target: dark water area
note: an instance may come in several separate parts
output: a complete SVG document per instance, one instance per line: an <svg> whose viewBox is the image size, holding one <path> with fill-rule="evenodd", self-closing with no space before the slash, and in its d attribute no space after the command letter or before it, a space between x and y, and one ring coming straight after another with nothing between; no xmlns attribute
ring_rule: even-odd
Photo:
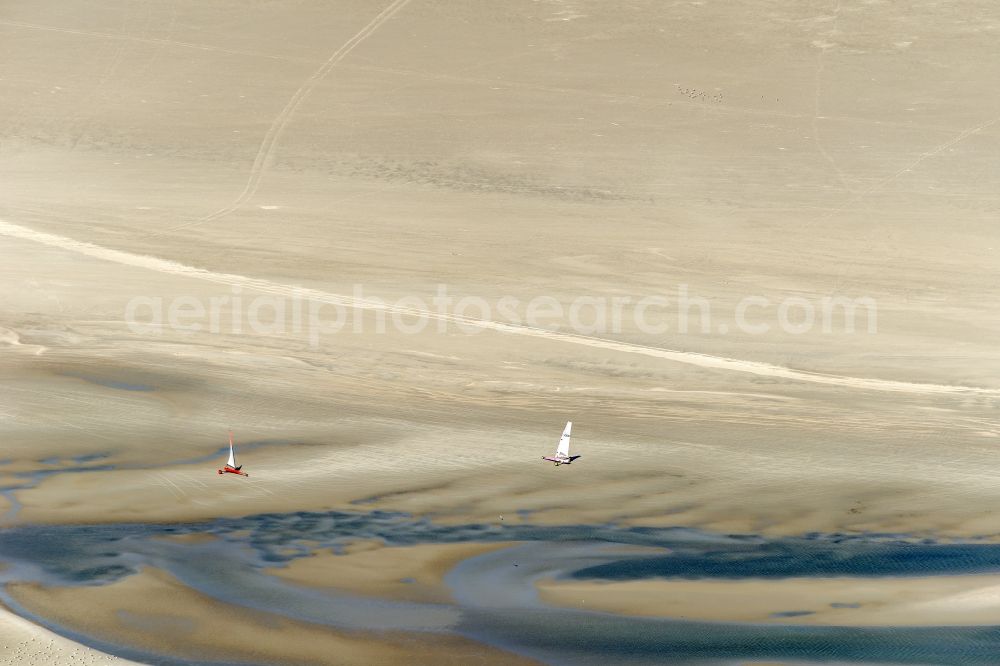
<svg viewBox="0 0 1000 666"><path fill-rule="evenodd" d="M125 560L132 545L155 536L210 534L228 542L251 548L264 565L280 564L322 549L336 550L353 540L377 540L396 546L437 543L520 541L545 542L590 542L662 548L662 554L622 557L606 554L598 562L564 574L579 579L632 580L647 578L730 578L812 576L890 576L1000 572L1000 543L944 543L908 540L897 535L817 535L771 538L749 535L724 535L677 527L661 528L581 525L549 526L510 523L445 525L395 512L329 512L265 514L190 524L31 525L0 530L0 559L29 560L43 568L51 581L86 582L93 563L106 561L124 567L123 574L135 571L117 563Z"/></svg>
<svg viewBox="0 0 1000 666"><path fill-rule="evenodd" d="M791 663L846 664L997 665L1000 642L1000 628L861 628L699 623L632 618L597 613L587 614L571 611L557 616L549 611L527 610L484 613L470 612L467 616L468 630L462 632L467 636L510 649L551 664L589 666L606 666L610 664L744 664L748 660Z"/></svg>
<svg viewBox="0 0 1000 666"><path fill-rule="evenodd" d="M259 515L194 524L152 524L69 526L21 526L0 531L0 582L37 581L52 585L105 585L150 566L166 570L190 587L223 602L346 630L435 632L458 634L553 664L730 664L749 659L803 663L935 664L1000 664L1000 627L806 627L777 624L757 625L630 617L543 605L534 588L538 579L639 580L654 578L728 579L795 576L915 576L1000 572L1000 546L983 542L943 543L894 535L775 537L713 534L692 529L578 525L546 526L514 523L445 525L399 513L330 511ZM319 551L337 552L356 539L379 540L390 546L471 542L518 542L522 544L464 560L445 577L457 605L416 604L321 591L286 583L264 570ZM153 663L182 663L165 655L137 654L135 649L107 645L53 626L71 638L109 652ZM155 537L209 533L218 539L191 544ZM793 618L809 611L792 608L778 615Z"/></svg>
<svg viewBox="0 0 1000 666"><path fill-rule="evenodd" d="M156 386L140 382L135 380L109 377L78 373L62 373L64 376L82 380L97 385L118 390L142 392L150 392L156 390Z"/></svg>
<svg viewBox="0 0 1000 666"><path fill-rule="evenodd" d="M110 452L99 452L97 453L79 455L71 458L72 462L79 464L83 464L110 457Z"/></svg>
<svg viewBox="0 0 1000 666"><path fill-rule="evenodd" d="M961 573L983 573L1000 571L1000 545L981 543L944 544L938 543L912 543L901 540L818 537L814 539L787 539L757 543L733 543L722 549L711 551L695 548L676 548L664 556L608 562L573 572L571 578L625 581L653 578L704 578L723 579L849 576L866 577L938 575Z"/></svg>

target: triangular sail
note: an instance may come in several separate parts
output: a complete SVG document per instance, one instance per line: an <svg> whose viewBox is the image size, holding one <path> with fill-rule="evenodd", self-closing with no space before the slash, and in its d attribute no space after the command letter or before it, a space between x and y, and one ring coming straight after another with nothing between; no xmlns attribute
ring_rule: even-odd
<svg viewBox="0 0 1000 666"><path fill-rule="evenodd" d="M569 457L569 449L571 433L572 422L567 422L567 423L560 439L557 450L557 455Z"/></svg>
<svg viewBox="0 0 1000 666"><path fill-rule="evenodd" d="M230 448L228 462L228 466L234 468L236 467L232 433L230 431L230 439L229 444Z"/></svg>

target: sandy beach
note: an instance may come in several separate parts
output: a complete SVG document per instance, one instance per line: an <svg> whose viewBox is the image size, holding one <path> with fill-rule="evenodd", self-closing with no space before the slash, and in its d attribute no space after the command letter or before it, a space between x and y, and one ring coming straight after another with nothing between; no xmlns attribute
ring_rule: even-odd
<svg viewBox="0 0 1000 666"><path fill-rule="evenodd" d="M4 648L0 658L0 664L19 665L39 665L70 662L87 666L104 666L113 664L117 666L128 666L135 663L85 647L56 634L26 620L0 606L0 644Z"/></svg>
<svg viewBox="0 0 1000 666"><path fill-rule="evenodd" d="M87 473L49 474L17 493L20 522L187 520L260 511L337 507L375 496L372 506L479 520L523 508L540 521L610 520L695 525L725 531L884 531L960 535L993 533L997 481L986 464L1000 435L994 412L1000 389L993 340L1000 316L990 297L996 272L987 161L996 128L981 106L903 103L924 89L927 58L967 64L969 84L992 70L944 42L933 10L905 22L913 35L890 40L861 28L871 20L892 22L893 10L843 11L835 21L775 2L758 19L726 11L725 22L772 26L774 42L766 49L748 36L693 59L677 33L717 36L723 9L644 6L623 17L591 4L577 12L551 3L485 11L473 29L452 30L480 10L405 5L316 82L308 76L375 15L367 6L329 14L261 8L233 27L224 5L129 9L69 3L57 17L21 2L0 17L0 30L11 53L23 53L0 108L11 119L1 156L5 394L3 473L39 468L104 467ZM570 338L449 330L371 332L378 313L349 311L368 328L311 337L306 330L131 330L123 316L134 298L247 298L313 291L307 302L354 291L392 303L408 296L431 298L441 283L457 298L550 297L567 311L576 297L631 296L619 331L588 337L613 339L617 348ZM764 308L753 322L773 324L765 336L733 327L734 308L749 294L777 303L790 296L870 297L878 303L877 332L784 332ZM652 335L636 327L635 299L658 294L676 300L679 285L712 304L711 329L693 323ZM584 463L570 474L537 466L564 421L574 419ZM254 480L216 479L210 456L225 445L227 429L235 430ZM463 35L415 59L413 45L435 34ZM892 85L858 76L855 61L892 79ZM289 116L282 109L297 87L309 96ZM687 62L655 72L623 63ZM801 54L773 71L773 51ZM566 318L540 322L572 334ZM220 308L220 321L233 320L231 303ZM104 455L84 466L69 457ZM645 348L679 352L659 358ZM736 359L718 367L705 358Z"/></svg>
<svg viewBox="0 0 1000 666"><path fill-rule="evenodd" d="M295 512L395 512L441 525L685 526L723 535L890 534L910 539L998 541L1000 358L997 114L996 6L972 0L904 8L883 2L722 4L637 2L618 7L585 0L449 3L427 0L369 2L13 2L0 7L0 527L182 523ZM665 581L542 584L544 599L573 609L577 598L623 616L689 617L715 621L882 626L992 622L994 581L986 575L897 580ZM285 618L261 618L186 588L151 567L104 587L10 585L33 612L103 640L222 658L316 660L325 647L356 662L406 660L409 638L344 635ZM362 534L346 555L318 554L273 571L285 581L410 602L449 604L445 571L495 544L421 544L393 549ZM24 660L103 658L6 613L0 620ZM443 634L417 643L429 662L469 650L501 663L508 653ZM566 421L574 422L572 466L545 464ZM239 652L250 636L273 621L282 627L270 653ZM143 596L159 590L173 595L163 617L140 615ZM221 475L231 430L247 477ZM845 591L860 608L833 608ZM849 317L841 302L868 303ZM130 626L116 612L139 613Z"/></svg>

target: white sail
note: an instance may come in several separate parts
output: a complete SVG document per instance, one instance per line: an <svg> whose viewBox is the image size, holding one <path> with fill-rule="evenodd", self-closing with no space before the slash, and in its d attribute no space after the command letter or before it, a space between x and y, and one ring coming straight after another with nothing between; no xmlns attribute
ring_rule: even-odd
<svg viewBox="0 0 1000 666"><path fill-rule="evenodd" d="M571 433L572 422L567 422L567 423L560 439L557 450L557 456L569 456L569 449Z"/></svg>
<svg viewBox="0 0 1000 666"><path fill-rule="evenodd" d="M229 444L230 448L228 462L228 466L234 468L236 467L235 457L234 450L232 433L230 433L230 440Z"/></svg>

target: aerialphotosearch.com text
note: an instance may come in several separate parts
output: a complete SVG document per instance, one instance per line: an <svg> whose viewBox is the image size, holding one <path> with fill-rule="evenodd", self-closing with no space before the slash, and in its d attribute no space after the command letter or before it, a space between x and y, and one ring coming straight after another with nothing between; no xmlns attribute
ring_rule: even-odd
<svg viewBox="0 0 1000 666"><path fill-rule="evenodd" d="M870 297L820 296L813 298L797 295L779 298L753 295L718 302L692 293L688 284L680 284L670 293L642 296L563 296L539 295L529 298L507 295L496 298L452 294L447 285L440 284L432 295L410 294L390 301L366 294L363 285L354 285L349 296L306 289L293 289L290 295L252 294L234 286L229 293L206 297L184 296L136 296L126 306L125 321L131 332L156 335L164 332L268 335L305 334L312 345L318 345L323 337L339 333L382 334L393 332L408 334L459 332L469 334L507 327L522 327L563 331L583 335L596 336L635 331L648 335L679 334L730 334L765 335L776 331L796 335L817 331L826 334L877 333L877 302Z"/></svg>

